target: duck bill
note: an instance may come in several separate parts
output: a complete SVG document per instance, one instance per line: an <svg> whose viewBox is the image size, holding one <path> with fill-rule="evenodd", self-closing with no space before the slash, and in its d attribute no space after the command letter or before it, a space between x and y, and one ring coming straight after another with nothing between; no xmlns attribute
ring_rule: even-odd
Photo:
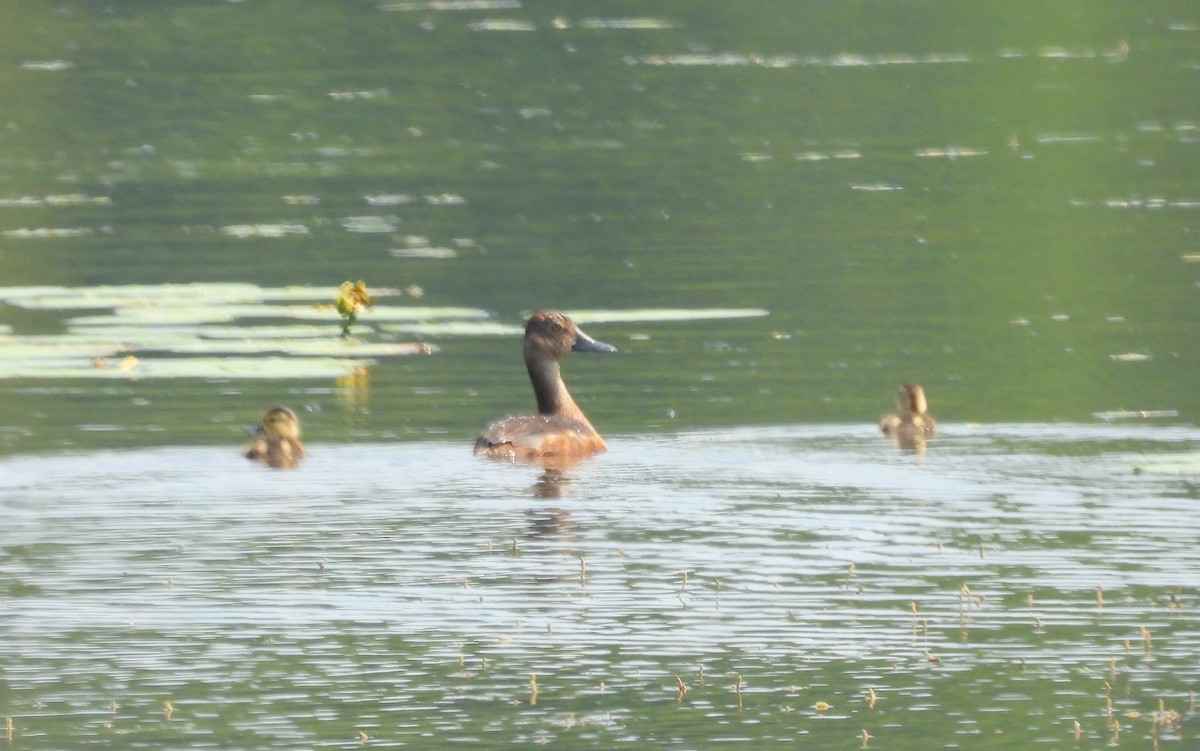
<svg viewBox="0 0 1200 751"><path fill-rule="evenodd" d="M581 330L577 329L575 342L572 347L572 351L610 353L617 352L617 349L611 345L597 340L588 335Z"/></svg>

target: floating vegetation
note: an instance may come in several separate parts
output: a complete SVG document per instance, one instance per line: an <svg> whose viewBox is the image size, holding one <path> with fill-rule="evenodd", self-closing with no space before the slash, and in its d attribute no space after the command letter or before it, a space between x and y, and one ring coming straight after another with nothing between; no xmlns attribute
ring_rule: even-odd
<svg viewBox="0 0 1200 751"><path fill-rule="evenodd" d="M111 205L112 201L109 196L92 196L85 194L58 194L41 197L33 196L23 196L18 198L0 199L0 207L24 207L101 205Z"/></svg>
<svg viewBox="0 0 1200 751"><path fill-rule="evenodd" d="M824 161L832 159L858 159L862 157L861 153L855 150L838 150L830 152L812 151L798 153L793 156L798 161Z"/></svg>
<svg viewBox="0 0 1200 751"><path fill-rule="evenodd" d="M341 219L341 225L347 232L368 234L373 233L390 233L395 231L401 222L398 216L352 216Z"/></svg>
<svg viewBox="0 0 1200 751"><path fill-rule="evenodd" d="M0 378L154 377L267 378L310 378L356 374L370 365L374 358L432 354L437 348L423 342L368 342L348 337L364 307L371 305L370 330L419 336L514 336L522 334L523 326L490 320L487 312L474 308L378 306L373 298L406 294L394 289L370 289L361 281L342 284L331 306L327 289L302 287L263 288L247 283L107 286L78 288L44 286L0 288L0 302L32 310L92 311L66 319L64 334L33 336L0 334ZM574 311L573 316L580 322L669 322L768 316L767 309L713 309L659 309ZM300 320L314 323L238 324L256 319ZM406 293L418 298L422 290L414 285Z"/></svg>
<svg viewBox="0 0 1200 751"><path fill-rule="evenodd" d="M1069 144L1102 142L1104 139L1100 134L1038 134L1033 139L1038 143L1046 144L1049 143L1060 143Z"/></svg>
<svg viewBox="0 0 1200 751"><path fill-rule="evenodd" d="M501 323L493 321L449 321L445 322L401 324L384 324L378 327L384 332L423 336L498 336L522 335L525 329L521 326Z"/></svg>
<svg viewBox="0 0 1200 751"><path fill-rule="evenodd" d="M1179 415L1178 410L1115 410L1113 411L1105 411L1092 413L1096 418L1107 421L1131 419L1173 418Z"/></svg>
<svg viewBox="0 0 1200 751"><path fill-rule="evenodd" d="M364 200L370 205L375 206L391 206L408 204L413 202L413 197L406 194L377 194L364 196Z"/></svg>
<svg viewBox="0 0 1200 751"><path fill-rule="evenodd" d="M465 205L467 202L463 196L455 194L444 193L438 194L427 195L423 197L427 204L436 206L457 205Z"/></svg>
<svg viewBox="0 0 1200 751"><path fill-rule="evenodd" d="M91 235L93 231L89 228L76 227L74 228L22 228L4 231L2 236L21 239L40 238L63 238L82 237Z"/></svg>
<svg viewBox="0 0 1200 751"><path fill-rule="evenodd" d="M977 58L961 52L934 52L923 54L895 53L867 54L846 52L823 56L786 54L778 55L727 52L723 53L702 53L656 54L626 57L626 63L659 66L756 66L772 68L809 67L871 67L900 65L961 64L977 62ZM1131 50L1126 42L1122 41L1109 50L1073 49L1054 47L1048 47L1031 54L1021 50L1003 49L996 54L996 59L1019 59L1033 56L1045 59L1103 59L1113 62L1123 61ZM600 25L590 28L628 28L649 29L672 28L669 23L650 19L615 19L610 21L599 20ZM569 28L569 23L555 21L556 28Z"/></svg>
<svg viewBox="0 0 1200 751"><path fill-rule="evenodd" d="M522 7L519 0L420 0L413 2L398 2L381 5L380 9L386 11L415 11L419 10L436 11L463 11L486 10L518 9Z"/></svg>
<svg viewBox="0 0 1200 751"><path fill-rule="evenodd" d="M70 378L93 377L171 378L192 377L227 378L323 378L354 374L373 364L375 358L430 354L437 349L427 343L371 342L337 336L349 327L336 306L328 303L328 288L263 288L248 284L187 284L179 285L137 285L84 288L48 287L0 288L0 302L34 310L93 311L108 309L109 313L72 316L65 321L66 334L22 336L0 331L0 378ZM393 307L371 309L391 321L426 321L486 318L487 313L470 308ZM398 289L368 289L362 283L348 283L338 294L344 308L357 314L372 297L402 295ZM254 319L313 319L320 323L240 326L239 321Z"/></svg>
<svg viewBox="0 0 1200 751"><path fill-rule="evenodd" d="M310 340L295 342L283 340L272 343L257 341L227 341L195 341L164 347L166 351L185 354L251 354L267 352L278 352L284 354L306 356L343 355L353 357L367 357L400 356L432 353L435 349L427 343L384 343L350 342L334 344L326 342Z"/></svg>
<svg viewBox="0 0 1200 751"><path fill-rule="evenodd" d="M512 31L527 32L536 31L536 25L531 22L517 20L501 19L489 19L468 24L468 28L474 31Z"/></svg>
<svg viewBox="0 0 1200 751"><path fill-rule="evenodd" d="M224 226L220 229L223 234L242 239L254 237L265 238L280 238L288 236L310 234L308 229L304 224L288 223L276 223L272 224L245 224Z"/></svg>
<svg viewBox="0 0 1200 751"><path fill-rule="evenodd" d="M761 309L642 309L623 311L610 310L572 311L570 316L578 322L597 323L634 323L665 322L760 317L769 315L769 311ZM524 333L524 326L482 319L485 315L475 320L468 320L464 317L439 321L425 320L394 324L385 323L379 326L381 331L421 336L518 336ZM378 310L372 308L372 320L378 319Z"/></svg>
<svg viewBox="0 0 1200 751"><path fill-rule="evenodd" d="M1119 198L1115 197L1098 201L1079 199L1069 199L1068 205L1079 207L1099 206L1107 208L1130 209L1137 209L1141 208L1152 209L1174 208L1193 209L1200 208L1200 200L1194 199L1136 198Z"/></svg>
<svg viewBox="0 0 1200 751"><path fill-rule="evenodd" d="M791 67L798 64L798 58L787 56L766 58L761 56L732 53L692 53L688 54L652 55L626 58L626 63L655 66L690 67L702 66L725 67L739 67L756 65L766 67Z"/></svg>
<svg viewBox="0 0 1200 751"><path fill-rule="evenodd" d="M648 322L663 322L762 317L769 315L769 311L762 309L728 309L715 308L711 309L646 309L624 310L575 310L571 312L572 319L579 323Z"/></svg>
<svg viewBox="0 0 1200 751"><path fill-rule="evenodd" d="M641 30L661 30L675 28L675 24L662 19L648 18L613 18L609 19L595 18L587 18L578 23L579 27L589 29Z"/></svg>
<svg viewBox="0 0 1200 751"><path fill-rule="evenodd" d="M369 366L372 361L324 357L239 357L235 358L190 357L186 358L145 358L123 359L115 363L105 361L63 360L20 361L4 359L0 364L0 379L27 378L50 379L59 378L87 378L92 377L130 379L145 378L306 379L331 379L354 373L357 369ZM0 343L0 353L5 347Z"/></svg>
<svg viewBox="0 0 1200 751"><path fill-rule="evenodd" d="M949 147L919 149L914 152L916 157L925 158L945 158L954 159L966 157L985 156L989 154L988 150L965 147L961 147L947 146Z"/></svg>
<svg viewBox="0 0 1200 751"><path fill-rule="evenodd" d="M457 251L451 248L425 245L402 248L394 248L389 251L393 257L401 258L446 259L451 259L457 257Z"/></svg>
<svg viewBox="0 0 1200 751"><path fill-rule="evenodd" d="M21 64L21 68L25 70L51 72L62 71L72 69L76 66L73 62L61 60L53 60L51 61L26 61Z"/></svg>
<svg viewBox="0 0 1200 751"><path fill-rule="evenodd" d="M871 67L891 65L941 64L958 64L972 62L972 57L962 53L931 53L924 55L890 54L878 55L867 55L844 53L830 56L764 55L738 53L683 53L679 54L634 56L625 58L628 64L687 67L703 66L726 67L754 66L772 68L811 67Z"/></svg>
<svg viewBox="0 0 1200 751"><path fill-rule="evenodd" d="M1124 353L1114 354L1110 355L1110 359L1121 362L1142 362L1151 360L1152 356L1147 354L1141 353L1128 352Z"/></svg>
<svg viewBox="0 0 1200 751"><path fill-rule="evenodd" d="M333 304L285 305L233 305L158 307L121 307L112 314L77 317L71 320L71 324L80 327L106 327L127 325L152 326L172 325L177 326L228 323L247 318L282 318L324 321L332 324L341 319ZM419 321L442 318L486 318L487 312L466 308L433 308L429 307L407 308L391 306L373 306L371 319L379 321Z"/></svg>
<svg viewBox="0 0 1200 751"><path fill-rule="evenodd" d="M329 98L339 101L370 100L389 97L390 93L387 89L380 88L381 89L350 91L334 91L329 93Z"/></svg>
<svg viewBox="0 0 1200 751"><path fill-rule="evenodd" d="M315 301L326 298L327 291L321 288L299 287L263 288L253 284L241 283L191 283L185 284L141 285L110 285L91 287L34 286L0 288L0 300L26 309L61 310L112 308L185 308L193 306L217 307L240 304L256 305L269 301ZM392 289L371 289L372 295L378 297L399 295L400 291Z"/></svg>
<svg viewBox="0 0 1200 751"><path fill-rule="evenodd" d="M1106 50L1096 50L1087 48L1081 49L1075 49L1053 46L1044 47L1037 51L1037 57L1048 59L1094 59L1101 58L1116 62L1124 60L1130 52L1130 45L1124 40L1120 40L1113 48Z"/></svg>

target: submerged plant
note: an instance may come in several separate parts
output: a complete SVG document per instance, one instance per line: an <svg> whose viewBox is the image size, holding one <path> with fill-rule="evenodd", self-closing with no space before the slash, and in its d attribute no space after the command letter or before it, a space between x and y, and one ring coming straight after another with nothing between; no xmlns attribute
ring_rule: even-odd
<svg viewBox="0 0 1200 751"><path fill-rule="evenodd" d="M351 326L357 321L359 311L370 306L371 300L364 281L360 280L356 282L345 281L340 285L336 300L336 307L342 319L342 325L341 338L349 338Z"/></svg>

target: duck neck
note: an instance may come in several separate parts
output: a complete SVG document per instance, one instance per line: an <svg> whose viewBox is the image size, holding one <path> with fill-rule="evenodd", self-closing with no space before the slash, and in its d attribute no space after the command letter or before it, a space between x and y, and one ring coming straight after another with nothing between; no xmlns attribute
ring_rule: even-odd
<svg viewBox="0 0 1200 751"><path fill-rule="evenodd" d="M588 421L569 393L561 376L559 362L552 360L539 360L535 358L527 358L527 367L537 401L539 414L549 416L560 416L572 418L590 426Z"/></svg>

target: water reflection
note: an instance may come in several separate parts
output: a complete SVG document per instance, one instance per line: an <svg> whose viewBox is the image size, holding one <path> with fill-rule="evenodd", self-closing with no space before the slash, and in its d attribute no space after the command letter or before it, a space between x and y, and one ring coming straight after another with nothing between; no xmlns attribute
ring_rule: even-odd
<svg viewBox="0 0 1200 751"><path fill-rule="evenodd" d="M909 431L897 433L889 437L903 452L921 455L926 452L927 444L927 439L923 433Z"/></svg>
<svg viewBox="0 0 1200 751"><path fill-rule="evenodd" d="M577 538L575 531L577 525L569 510L563 507L531 508L526 512L529 518L530 524L529 536L534 539L550 540L556 542L566 542Z"/></svg>
<svg viewBox="0 0 1200 751"><path fill-rule="evenodd" d="M567 495L571 492L573 481L572 477L565 470L576 462L563 463L559 462L552 466L548 466L534 485L534 497L545 499L560 499Z"/></svg>

